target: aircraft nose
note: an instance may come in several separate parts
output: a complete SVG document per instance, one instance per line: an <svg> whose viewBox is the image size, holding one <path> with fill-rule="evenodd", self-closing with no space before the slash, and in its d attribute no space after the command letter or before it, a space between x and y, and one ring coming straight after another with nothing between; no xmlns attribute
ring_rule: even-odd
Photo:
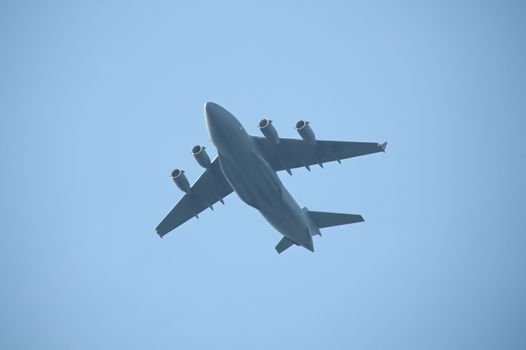
<svg viewBox="0 0 526 350"><path fill-rule="evenodd" d="M212 102L206 102L204 106L205 118L208 125L212 125L217 123L218 115L221 113L218 113L219 106L216 104Z"/></svg>
<svg viewBox="0 0 526 350"><path fill-rule="evenodd" d="M212 102L205 102L204 109L205 119L208 131L210 136L213 141L215 140L217 141L221 134L224 134L225 123L224 113L222 107Z"/></svg>
<svg viewBox="0 0 526 350"><path fill-rule="evenodd" d="M211 113L214 108L215 108L216 104L212 102L206 102L204 105L205 114L207 114Z"/></svg>

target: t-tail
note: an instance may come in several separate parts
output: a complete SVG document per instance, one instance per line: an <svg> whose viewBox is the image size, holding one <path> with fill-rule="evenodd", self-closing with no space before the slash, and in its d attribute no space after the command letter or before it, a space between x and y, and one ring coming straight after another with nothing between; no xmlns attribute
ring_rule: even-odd
<svg viewBox="0 0 526 350"><path fill-rule="evenodd" d="M312 237L313 235L321 235L320 229L333 226L344 225L354 223L363 222L364 220L361 215L353 214L338 213L326 212L310 211L306 208L303 208L309 226L308 229ZM276 246L275 248L278 253L281 253L293 245L299 245L287 238L283 237Z"/></svg>

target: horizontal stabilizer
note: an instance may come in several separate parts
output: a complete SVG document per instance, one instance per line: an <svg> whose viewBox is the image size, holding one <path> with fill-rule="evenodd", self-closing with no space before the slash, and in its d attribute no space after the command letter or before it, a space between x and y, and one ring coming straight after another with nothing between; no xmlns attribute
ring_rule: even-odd
<svg viewBox="0 0 526 350"><path fill-rule="evenodd" d="M324 212L308 211L310 216L315 225L319 228L329 227L334 226L355 223L364 221L362 215L337 213Z"/></svg>
<svg viewBox="0 0 526 350"><path fill-rule="evenodd" d="M295 243L288 239L284 237L283 237L276 246L275 248L278 253L281 253L290 247L295 244Z"/></svg>

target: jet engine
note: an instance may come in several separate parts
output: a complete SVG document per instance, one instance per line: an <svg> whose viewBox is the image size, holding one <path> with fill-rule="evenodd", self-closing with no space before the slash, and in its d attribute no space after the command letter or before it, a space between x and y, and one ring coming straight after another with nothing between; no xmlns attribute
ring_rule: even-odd
<svg viewBox="0 0 526 350"><path fill-rule="evenodd" d="M296 123L296 129L299 134L302 138L305 141L311 144L315 144L316 143L316 139L314 133L310 127L308 121L301 120Z"/></svg>
<svg viewBox="0 0 526 350"><path fill-rule="evenodd" d="M261 131L266 138L271 142L275 144L277 144L280 142L278 134L276 130L273 126L271 120L267 119L263 119L259 122L258 126Z"/></svg>
<svg viewBox="0 0 526 350"><path fill-rule="evenodd" d="M190 190L190 186L188 180L184 174L184 170L176 169L172 171L171 175L173 180L180 190L181 190L187 194Z"/></svg>
<svg viewBox="0 0 526 350"><path fill-rule="evenodd" d="M210 158L209 157L206 151L204 146L197 145L192 148L192 153L197 162L204 168L209 168L211 164Z"/></svg>

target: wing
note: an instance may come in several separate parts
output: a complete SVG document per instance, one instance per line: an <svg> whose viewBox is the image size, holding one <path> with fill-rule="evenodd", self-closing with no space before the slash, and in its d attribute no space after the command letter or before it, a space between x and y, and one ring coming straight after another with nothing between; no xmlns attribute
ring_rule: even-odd
<svg viewBox="0 0 526 350"><path fill-rule="evenodd" d="M199 213L208 208L214 209L211 206L218 201L223 202L223 198L233 191L223 174L220 168L218 156L216 157L209 168L204 171L191 187L190 191L183 196L183 197L167 215L157 227L156 232L162 237L174 229L193 217L198 217Z"/></svg>
<svg viewBox="0 0 526 350"><path fill-rule="evenodd" d="M280 138L280 143L275 144L263 137L254 137L254 141L258 146L261 152L271 166L275 171L286 170L290 173L290 169L300 167L305 167L310 171L310 165L318 164L322 167L324 162L336 161L340 162L343 159L379 152L385 152L387 143L382 144L363 142L325 141L317 141L314 145L299 139L294 139Z"/></svg>

